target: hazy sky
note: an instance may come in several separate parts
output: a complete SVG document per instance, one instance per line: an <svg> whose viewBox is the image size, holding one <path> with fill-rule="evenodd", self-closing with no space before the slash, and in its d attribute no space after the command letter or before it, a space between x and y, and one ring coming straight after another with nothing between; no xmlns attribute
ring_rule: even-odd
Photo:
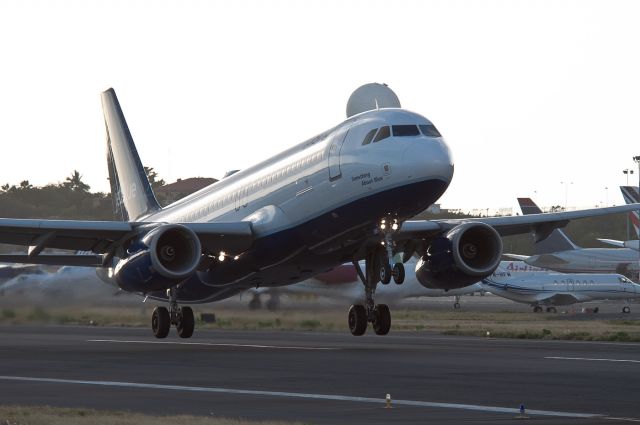
<svg viewBox="0 0 640 425"><path fill-rule="evenodd" d="M25 179L36 185L61 181L77 168L94 190L108 191L104 131L99 92L113 86L116 90L144 164L154 167L166 181L193 176L220 177L228 170L244 168L343 121L347 99L355 88L369 82L385 82L396 92L403 106L430 118L446 138L454 154L456 170L453 183L440 202L447 208L512 207L516 196L535 196L541 205L564 204L583 206L623 203L618 186L626 182L622 169L634 168L633 182L637 184L637 166L631 158L640 154L640 1L452 1L326 1L89 1L4 1L0 2L0 183L16 184Z"/></svg>

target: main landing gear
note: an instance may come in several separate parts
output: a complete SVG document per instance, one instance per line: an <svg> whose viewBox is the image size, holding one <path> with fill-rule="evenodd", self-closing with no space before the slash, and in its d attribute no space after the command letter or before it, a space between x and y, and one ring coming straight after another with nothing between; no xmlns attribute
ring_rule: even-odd
<svg viewBox="0 0 640 425"><path fill-rule="evenodd" d="M195 322L193 310L187 306L179 307L176 300L175 293L175 288L172 288L167 291L169 295L170 305L169 310L165 307L161 306L155 308L152 314L152 328L154 335L158 338L164 338L168 335L171 325L175 325L179 337L184 338L190 338L194 332Z"/></svg>
<svg viewBox="0 0 640 425"><path fill-rule="evenodd" d="M365 288L365 305L352 305L349 310L348 317L348 325L353 336L362 336L366 331L368 323L372 324L374 330L377 335L387 335L391 325L391 314L388 306L384 304L375 304L374 298L377 282L388 284L393 277L396 284L402 284L405 276L405 271L402 263L397 263L392 266L393 258L391 232L385 232L385 248L377 246L367 250L365 261L366 265L364 274L357 260L352 262ZM384 221L380 228L385 231ZM394 224L392 230L396 230L398 226Z"/></svg>

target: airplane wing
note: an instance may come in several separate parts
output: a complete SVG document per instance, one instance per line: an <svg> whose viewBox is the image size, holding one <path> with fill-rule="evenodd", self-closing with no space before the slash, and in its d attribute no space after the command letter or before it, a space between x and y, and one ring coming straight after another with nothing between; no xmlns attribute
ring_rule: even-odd
<svg viewBox="0 0 640 425"><path fill-rule="evenodd" d="M566 293L558 293L549 297L539 298L539 302L543 304L550 305L569 305L577 303L582 301L572 294Z"/></svg>
<svg viewBox="0 0 640 425"><path fill-rule="evenodd" d="M118 250L134 239L139 238L159 223L100 221L13 219L0 218L0 243L28 246L28 253L23 255L0 255L0 262L83 266L96 267L107 266L108 260L117 254ZM223 251L233 254L239 254L250 247L254 238L250 222L228 222L226 223L181 223L197 235L204 250L213 253ZM55 254L41 254L45 248L92 252L92 254L73 255Z"/></svg>
<svg viewBox="0 0 640 425"><path fill-rule="evenodd" d="M514 216L433 220L407 221L402 225L398 235L398 239L427 238L452 229L458 225L465 223L481 222L491 226L502 236L507 236L532 232L537 242L544 239L555 229L566 226L570 220L598 216L627 212L640 209L640 203L619 206L584 210Z"/></svg>

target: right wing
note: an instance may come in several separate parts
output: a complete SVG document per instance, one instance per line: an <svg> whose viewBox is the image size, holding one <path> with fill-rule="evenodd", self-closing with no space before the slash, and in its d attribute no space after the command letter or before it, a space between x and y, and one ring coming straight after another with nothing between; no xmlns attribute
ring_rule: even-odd
<svg viewBox="0 0 640 425"><path fill-rule="evenodd" d="M139 238L152 229L164 223L99 221L14 219L0 219L0 243L28 246L28 253L23 255L0 255L0 262L101 267L109 266L109 260L115 256L132 240ZM215 253L222 251L232 254L238 254L245 251L252 245L254 237L250 221L222 223L180 223L197 234L204 251ZM57 254L41 254L47 248L89 252L92 254L71 255Z"/></svg>

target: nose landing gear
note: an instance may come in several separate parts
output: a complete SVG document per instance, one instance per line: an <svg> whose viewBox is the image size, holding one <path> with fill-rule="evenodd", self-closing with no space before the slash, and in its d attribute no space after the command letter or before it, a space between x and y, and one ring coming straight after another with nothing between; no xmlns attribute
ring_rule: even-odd
<svg viewBox="0 0 640 425"><path fill-rule="evenodd" d="M168 335L171 325L175 325L179 337L184 338L190 338L194 332L195 324L195 320L193 310L187 306L179 307L176 300L175 292L175 288L172 288L167 291L169 295L170 305L169 309L162 306L155 308L152 314L152 331L157 338L164 338Z"/></svg>

